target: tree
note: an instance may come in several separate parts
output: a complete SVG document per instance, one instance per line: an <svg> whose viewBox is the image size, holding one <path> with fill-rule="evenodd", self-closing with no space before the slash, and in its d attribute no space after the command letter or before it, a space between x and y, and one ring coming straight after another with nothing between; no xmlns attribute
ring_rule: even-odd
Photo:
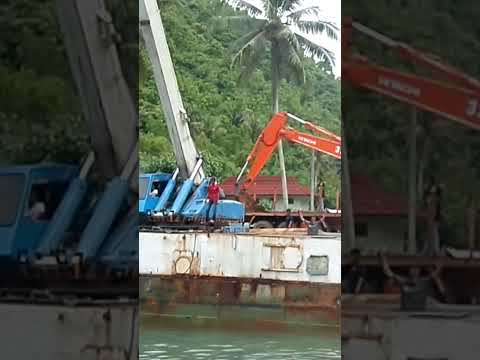
<svg viewBox="0 0 480 360"><path fill-rule="evenodd" d="M237 66L241 68L240 79L245 81L260 65L268 48L270 52L271 82L272 102L272 113L279 112L279 92L281 79L293 80L301 84L305 83L305 73L303 61L306 54L321 59L327 58L333 67L334 58L333 54L322 46L313 42L303 35L302 32L309 34L325 32L330 38L337 39L337 26L330 22L318 19L320 8L316 6L301 8L302 0L286 0L282 1L270 0L262 0L263 10L245 0L224 0L223 2L232 5L238 9L246 10L247 14L228 16L224 19L232 26L248 27L250 30L236 41L234 45L235 53L232 60L232 66ZM286 207L288 207L288 196L284 156L282 142L278 144L280 166L282 171L282 179L283 199ZM315 20L305 19L305 16L317 15Z"/></svg>

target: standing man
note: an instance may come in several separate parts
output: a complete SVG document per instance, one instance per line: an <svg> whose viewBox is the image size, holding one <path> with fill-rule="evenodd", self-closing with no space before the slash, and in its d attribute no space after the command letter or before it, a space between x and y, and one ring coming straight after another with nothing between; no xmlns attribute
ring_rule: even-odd
<svg viewBox="0 0 480 360"><path fill-rule="evenodd" d="M216 177L212 177L208 186L207 193L207 197L208 205L206 213L206 218L208 222L209 218L210 211L213 205L213 215L211 219L210 220L211 225L215 222L216 218L216 210L218 202L220 198L220 187L217 182Z"/></svg>
<svg viewBox="0 0 480 360"><path fill-rule="evenodd" d="M322 181L319 186L318 201L318 210L322 212L325 211L325 182Z"/></svg>
<svg viewBox="0 0 480 360"><path fill-rule="evenodd" d="M288 209L286 211L287 214L285 219L286 227L287 228L293 228L294 226L295 221L291 213L291 211L292 210Z"/></svg>
<svg viewBox="0 0 480 360"><path fill-rule="evenodd" d="M427 215L428 233L425 245L423 251L425 253L428 255L438 255L440 251L440 245L439 232L441 217L441 188L432 181L431 184L427 190L425 197L425 201L426 205Z"/></svg>

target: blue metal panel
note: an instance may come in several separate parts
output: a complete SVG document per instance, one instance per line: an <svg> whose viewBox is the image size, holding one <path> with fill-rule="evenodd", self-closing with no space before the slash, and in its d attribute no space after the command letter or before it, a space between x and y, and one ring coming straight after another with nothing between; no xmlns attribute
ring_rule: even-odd
<svg viewBox="0 0 480 360"><path fill-rule="evenodd" d="M101 263L116 267L127 266L133 264L138 264L138 242L139 238L138 233L138 216L132 216L129 220L115 231L102 246L99 252L99 260Z"/></svg>
<svg viewBox="0 0 480 360"><path fill-rule="evenodd" d="M244 221L245 211L245 205L237 201L231 200L220 200L217 205L216 214L216 219L221 220L228 220L242 222ZM213 214L211 208L210 213L210 218Z"/></svg>
<svg viewBox="0 0 480 360"><path fill-rule="evenodd" d="M5 168L0 170L0 180L2 184L3 191L8 191L12 197L8 202L2 202L1 207L6 206L5 210L2 210L2 220L0 223L0 257L10 257L13 251L19 220L21 217L21 211L26 198L29 180L29 171L26 169L21 170L12 168L6 169ZM11 186L7 187L13 180L15 183L15 189Z"/></svg>
<svg viewBox="0 0 480 360"><path fill-rule="evenodd" d="M77 252L83 256L84 261L92 261L97 255L98 251L107 237L110 228L114 221L129 190L129 182L119 178L114 178L108 185L102 197L99 201L90 220L83 233L78 246Z"/></svg>
<svg viewBox="0 0 480 360"><path fill-rule="evenodd" d="M249 232L249 226L248 224L236 223L235 224L231 224L223 228L223 231L227 233L244 233Z"/></svg>
<svg viewBox="0 0 480 360"><path fill-rule="evenodd" d="M15 259L19 253L31 254L44 234L49 222L45 220L34 220L29 216L21 216L18 227L16 233L15 240L10 256Z"/></svg>
<svg viewBox="0 0 480 360"><path fill-rule="evenodd" d="M208 186L209 182L206 178L197 188L194 193L190 198L186 205L184 207L182 211L182 216L183 216L189 219L194 219L198 220L204 218L205 218L206 206L207 203L206 200L208 192Z"/></svg>
<svg viewBox="0 0 480 360"><path fill-rule="evenodd" d="M194 181L189 179L185 180L181 187L175 200L170 210L172 212L175 214L180 214L183 207L183 206L187 200L194 186Z"/></svg>
<svg viewBox="0 0 480 360"><path fill-rule="evenodd" d="M15 221L8 225L0 227L0 235L2 239L0 247L0 256L5 256L15 260L20 252L31 253L36 247L44 233L51 219L35 220L30 217L28 206L29 199L31 194L33 184L46 184L59 183L67 185L78 171L78 167L55 164L40 164L38 165L23 165L4 168L0 169L0 175L11 174L21 174L24 178L23 188L20 200L17 205ZM60 199L63 195L63 193L52 194ZM53 212L56 209L49 209Z"/></svg>
<svg viewBox="0 0 480 360"><path fill-rule="evenodd" d="M139 213L142 214L146 214L146 207L147 201L149 198L149 194L152 184L151 186L152 179L150 174L144 174L139 177Z"/></svg>
<svg viewBox="0 0 480 360"><path fill-rule="evenodd" d="M155 213L163 210L166 208L167 204L175 189L176 185L176 180L172 178L168 182L159 199L154 209Z"/></svg>
<svg viewBox="0 0 480 360"><path fill-rule="evenodd" d="M139 213L142 214L147 215L151 213L157 207L160 200L160 196L151 196L150 193L154 182L159 182L159 193L163 195L164 190L168 185L168 183L172 177L172 174L162 173L153 173L151 174L144 174L140 176L139 187Z"/></svg>
<svg viewBox="0 0 480 360"><path fill-rule="evenodd" d="M47 255L58 249L66 231L71 224L75 215L79 209L87 191L87 184L85 180L77 178L72 181L55 214L48 226L35 252L39 254Z"/></svg>

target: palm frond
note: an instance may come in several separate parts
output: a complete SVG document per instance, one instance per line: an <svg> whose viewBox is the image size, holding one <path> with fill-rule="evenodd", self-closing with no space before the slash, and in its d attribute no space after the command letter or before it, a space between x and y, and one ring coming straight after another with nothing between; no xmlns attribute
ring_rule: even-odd
<svg viewBox="0 0 480 360"><path fill-rule="evenodd" d="M264 29L256 29L254 30L249 32L237 39L231 44L230 48L232 52L237 53L243 47L253 39Z"/></svg>
<svg viewBox="0 0 480 360"><path fill-rule="evenodd" d="M311 6L309 7L296 10L287 15L287 18L291 19L294 23L298 21L304 16L310 15L314 15L318 16L319 15L321 11L320 7L316 6Z"/></svg>
<svg viewBox="0 0 480 360"><path fill-rule="evenodd" d="M335 56L333 52L325 48L324 47L313 42L297 32L296 31L295 35L298 41L305 51L313 57L317 57L321 61L326 58L329 62L333 68L335 65Z"/></svg>
<svg viewBox="0 0 480 360"><path fill-rule="evenodd" d="M231 67L244 64L249 60L247 59L255 55L255 51L260 51L263 46L264 48L265 33L263 29L259 29L245 35L236 42L238 44L237 47L241 47L236 52L232 59Z"/></svg>
<svg viewBox="0 0 480 360"><path fill-rule="evenodd" d="M273 20L278 17L278 11L279 9L276 3L276 1L272 0L264 0L263 3L263 8L265 16L270 20Z"/></svg>
<svg viewBox="0 0 480 360"><path fill-rule="evenodd" d="M285 0L281 1L281 4L279 4L281 9L280 9L283 14L293 11L304 1L302 0Z"/></svg>
<svg viewBox="0 0 480 360"><path fill-rule="evenodd" d="M281 42L286 42L285 46L292 47L297 51L301 49L301 47L296 37L294 32L288 26L284 26L282 30L281 30L275 34L275 39Z"/></svg>
<svg viewBox="0 0 480 360"><path fill-rule="evenodd" d="M241 0L222 0L220 1L224 4L229 5L238 9L246 10L249 14L253 16L257 16L262 14L262 10L248 2L249 1Z"/></svg>
<svg viewBox="0 0 480 360"><path fill-rule="evenodd" d="M276 34L275 39L279 47L277 53L281 54L281 58L280 61L286 69L286 74L292 73L299 84L303 84L305 82L305 78L303 62L303 50L294 32L291 31L289 27L285 26L280 32Z"/></svg>
<svg viewBox="0 0 480 360"><path fill-rule="evenodd" d="M325 32L329 38L336 40L338 39L338 28L333 23L324 21L316 20L312 21L300 20L295 22L295 24L300 30L308 34L312 34L321 33Z"/></svg>
<svg viewBox="0 0 480 360"><path fill-rule="evenodd" d="M222 16L215 18L215 24L217 28L223 29L228 28L235 31L242 31L242 32L255 30L267 24L267 20L255 18L247 15L240 15L238 16Z"/></svg>
<svg viewBox="0 0 480 360"><path fill-rule="evenodd" d="M260 68L261 63L265 56L266 48L265 44L263 39L257 43L260 44L256 50L252 52L250 56L246 59L244 64L242 66L239 76L239 83L242 85L247 85L247 82L255 72L255 68L256 69Z"/></svg>
<svg viewBox="0 0 480 360"><path fill-rule="evenodd" d="M292 47L291 46L288 50L287 58L288 66L289 69L293 70L293 74L294 74L298 84L304 84L305 82L305 78L304 65L302 60L303 56L304 55L300 53Z"/></svg>

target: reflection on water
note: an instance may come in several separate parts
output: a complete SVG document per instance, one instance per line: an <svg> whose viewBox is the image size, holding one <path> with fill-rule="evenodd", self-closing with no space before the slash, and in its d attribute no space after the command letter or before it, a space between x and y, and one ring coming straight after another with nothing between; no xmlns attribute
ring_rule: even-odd
<svg viewBox="0 0 480 360"><path fill-rule="evenodd" d="M329 360L341 358L340 349L340 338L311 336L271 333L245 333L201 331L155 330L145 330L141 332L140 343L140 359L149 360L159 359L178 360L182 359L215 360L255 360L259 359L278 360L311 360L324 359Z"/></svg>

